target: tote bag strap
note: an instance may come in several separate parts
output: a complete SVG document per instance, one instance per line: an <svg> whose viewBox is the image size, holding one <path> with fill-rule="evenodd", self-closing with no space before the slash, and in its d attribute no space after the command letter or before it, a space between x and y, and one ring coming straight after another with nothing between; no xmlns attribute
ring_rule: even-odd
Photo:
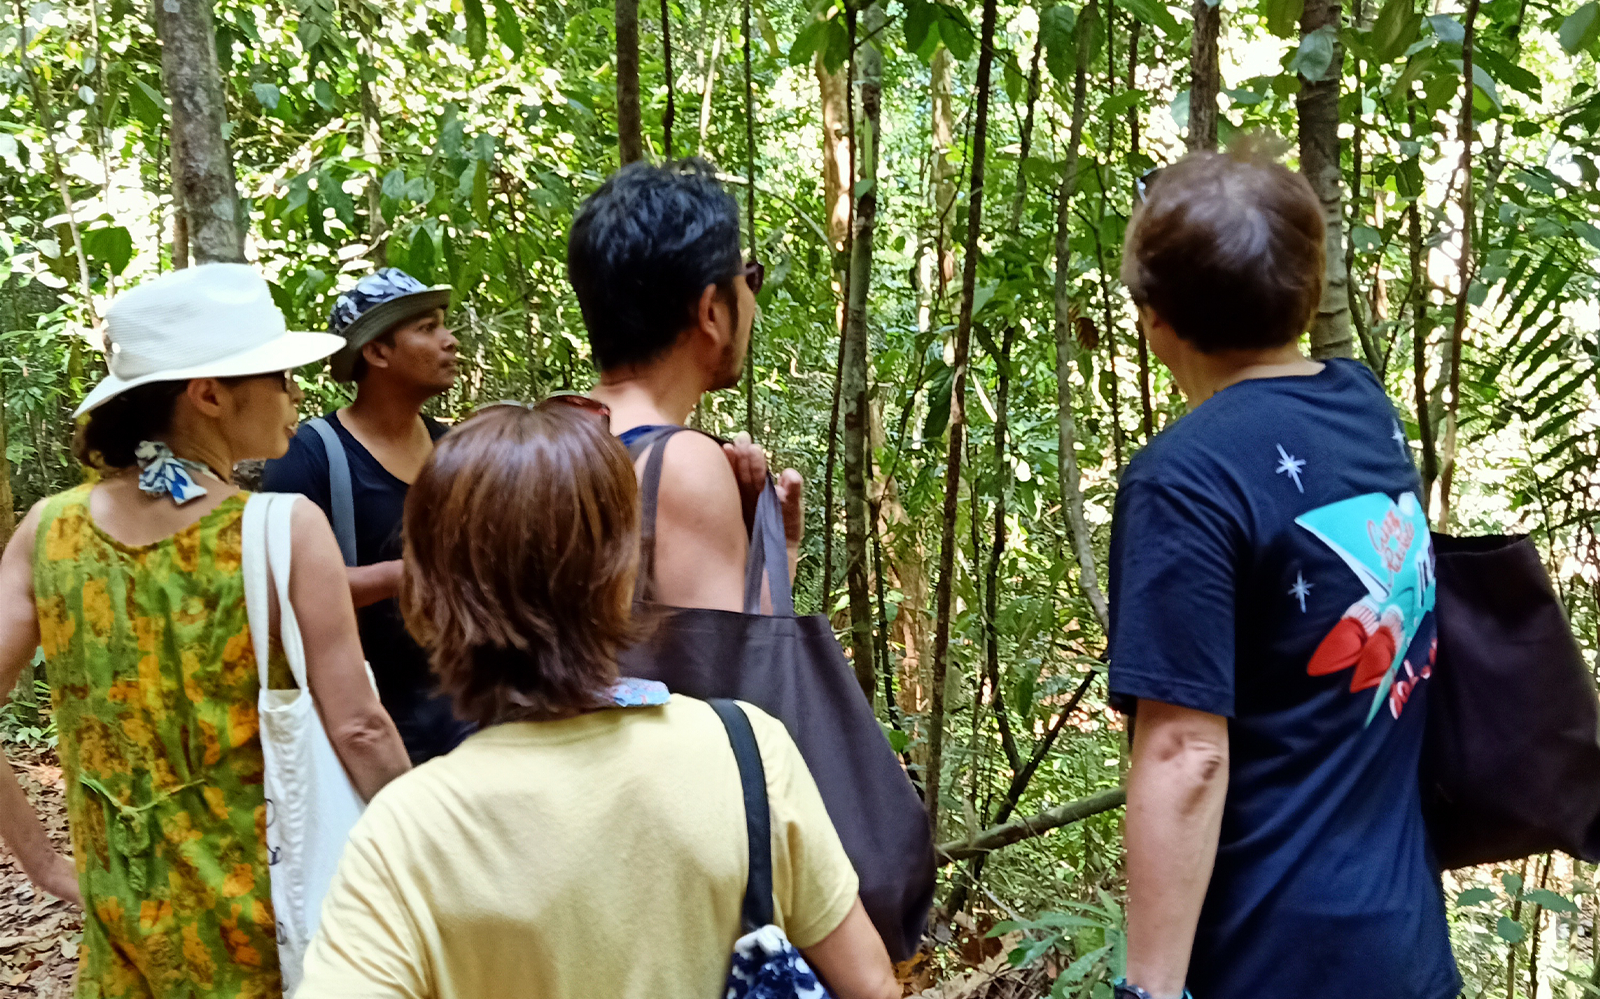
<svg viewBox="0 0 1600 999"><path fill-rule="evenodd" d="M331 522L345 565L354 567L357 563L357 557L352 478L346 451L336 432L325 418L317 417L307 421L307 425L317 433L323 443L328 463Z"/></svg>
<svg viewBox="0 0 1600 999"><path fill-rule="evenodd" d="M770 830L770 815L763 764L758 746L748 717L734 700L717 698L707 702L718 716L727 732L738 767L745 813L749 857L747 881L742 907L744 932L749 933L773 923L773 881Z"/></svg>
<svg viewBox="0 0 1600 999"><path fill-rule="evenodd" d="M241 563L248 623L250 628L260 683L263 688L268 687L268 669L271 638L266 524L269 510L276 494L254 493L247 500L241 523Z"/></svg>
<svg viewBox="0 0 1600 999"><path fill-rule="evenodd" d="M780 509L771 475L758 502L754 526L750 535L744 586L743 613L760 614L763 577L770 578L774 615L793 616L792 592L788 574L786 543ZM641 479L641 560L635 595L636 601L647 599L652 592L655 573L655 549L660 485L667 440L691 428L671 425L641 436L629 446L630 456L636 460L648 451ZM721 440L712 435L702 434L721 444Z"/></svg>

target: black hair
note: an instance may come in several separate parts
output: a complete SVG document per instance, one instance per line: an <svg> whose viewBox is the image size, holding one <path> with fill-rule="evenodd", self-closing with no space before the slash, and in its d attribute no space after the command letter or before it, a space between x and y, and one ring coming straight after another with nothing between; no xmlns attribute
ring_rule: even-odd
<svg viewBox="0 0 1600 999"><path fill-rule="evenodd" d="M127 468L136 464L136 450L142 442L159 438L169 430L176 401L188 389L188 380L150 382L120 393L94 409L76 432L73 446L75 455L87 466L107 471Z"/></svg>
<svg viewBox="0 0 1600 999"><path fill-rule="evenodd" d="M351 381L359 385L369 373L370 368L364 356L364 344L362 350L356 354L351 371ZM380 343L393 348L396 344L395 334L400 326L413 320L407 319L392 326L367 343Z"/></svg>
<svg viewBox="0 0 1600 999"><path fill-rule="evenodd" d="M581 309L596 365L601 370L650 362L671 347L693 317L704 288L713 284L726 292L740 272L738 204L716 179L714 168L703 159L691 158L662 166L637 161L619 170L582 204L574 220L568 242L567 270Z"/></svg>

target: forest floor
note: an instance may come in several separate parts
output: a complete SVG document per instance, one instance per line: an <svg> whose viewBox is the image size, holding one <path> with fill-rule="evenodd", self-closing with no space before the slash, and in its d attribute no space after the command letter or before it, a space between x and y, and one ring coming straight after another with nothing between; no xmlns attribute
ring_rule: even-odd
<svg viewBox="0 0 1600 999"><path fill-rule="evenodd" d="M36 889L4 844L0 842L0 999L64 999L71 994L81 932L81 915L75 908ZM907 996L922 999L1032 999L1049 992L1049 978L1036 970L1011 969L1004 956L1014 940L989 940L981 930L988 928L974 925L957 928L958 943L941 962L925 951L895 969ZM30 801L37 809L53 841L62 852L70 851L62 774L54 750L10 742L5 749Z"/></svg>
<svg viewBox="0 0 1600 999"><path fill-rule="evenodd" d="M81 915L71 904L37 891L7 848L0 842L0 999L63 999L71 994L81 931ZM7 754L31 802L35 805L53 841L63 853L70 851L62 774L54 750L13 743L6 745Z"/></svg>

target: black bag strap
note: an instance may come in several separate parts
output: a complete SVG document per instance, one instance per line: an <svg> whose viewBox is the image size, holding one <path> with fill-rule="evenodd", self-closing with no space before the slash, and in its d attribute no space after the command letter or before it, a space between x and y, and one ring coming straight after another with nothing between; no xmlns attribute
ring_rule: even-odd
<svg viewBox="0 0 1600 999"><path fill-rule="evenodd" d="M768 580L775 616L793 616L792 587L788 575L787 550L781 511L771 475L757 504L754 527L751 533L744 588L744 614L759 614L763 579ZM656 529L660 484L667 441L678 433L692 429L668 424L640 436L627 447L635 462L648 451L641 479L641 559L635 594L636 602L649 598L654 584ZM720 438L704 434L721 444Z"/></svg>
<svg viewBox="0 0 1600 999"><path fill-rule="evenodd" d="M307 421L307 425L317 433L323 443L328 462L331 523L346 566L354 567L357 563L356 533L354 519L352 478L345 449L336 432L325 418L317 417Z"/></svg>
<svg viewBox="0 0 1600 999"><path fill-rule="evenodd" d="M770 814L762 759L748 716L734 700L718 698L707 701L726 729L737 762L743 797L748 839L749 868L742 910L744 933L750 933L773 922L773 881L770 830Z"/></svg>

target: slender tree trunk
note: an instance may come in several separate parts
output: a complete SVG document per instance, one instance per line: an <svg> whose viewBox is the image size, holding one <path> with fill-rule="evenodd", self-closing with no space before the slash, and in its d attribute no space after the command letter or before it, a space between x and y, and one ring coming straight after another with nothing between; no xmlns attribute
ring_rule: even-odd
<svg viewBox="0 0 1600 999"><path fill-rule="evenodd" d="M153 4L157 31L162 43L162 70L171 109L174 176L184 208L191 257L196 263L241 262L245 259L238 190L232 154L224 135L226 104L217 58L210 0L160 0Z"/></svg>
<svg viewBox="0 0 1600 999"><path fill-rule="evenodd" d="M857 54L862 110L856 121L856 142L860 171L852 237L841 400L844 420L844 460L846 489L846 579L849 596L853 657L858 680L870 702L874 690L873 651L870 583L868 570L867 440L867 313L873 261L873 240L876 222L882 58L876 39L867 41ZM886 17L876 3L862 14L869 34L874 35Z"/></svg>
<svg viewBox="0 0 1600 999"><path fill-rule="evenodd" d="M1322 298L1310 330L1311 355L1316 358L1353 357L1348 281L1344 250L1343 181L1340 160L1338 103L1344 56L1343 46L1335 34L1333 44L1333 59L1321 80L1302 79L1297 101L1300 166L1322 205L1326 229L1325 278ZM1338 31L1342 26L1342 0L1306 0L1301 20L1302 37L1329 26Z"/></svg>
<svg viewBox="0 0 1600 999"><path fill-rule="evenodd" d="M381 191L383 152L382 147L381 114L372 85L377 75L374 57L376 50L375 43L368 37L366 25L357 25L361 35L357 42L359 93L362 117L362 141L363 157L375 165L369 175L366 187L368 214L367 226L368 256L377 268L387 267L387 224L382 212Z"/></svg>
<svg viewBox="0 0 1600 999"><path fill-rule="evenodd" d="M984 615L986 665L991 694L991 707L996 719L1002 748L1013 774L1020 770L1023 763L1007 710L1002 684L999 656L1000 638L998 619L1001 566L1007 543L1007 496L1010 481L1007 448L1008 414L1011 356L1016 327L1008 326L1003 333L999 356L995 358L998 371L995 403L994 454L995 498L993 514L993 534L985 575Z"/></svg>
<svg viewBox="0 0 1600 999"><path fill-rule="evenodd" d="M937 216L935 228L936 255L935 300L944 299L955 272L955 252L952 239L958 169L951 161L954 128L953 83L955 72L955 59L941 43L933 57L930 74L932 103L932 161L931 168Z"/></svg>
<svg viewBox="0 0 1600 999"><path fill-rule="evenodd" d="M92 280L70 189L56 144L56 129L51 104L34 68L28 49L31 42L27 27L26 15L21 0L16 0L15 5L18 26L20 63L29 86L36 116L45 138L49 168L66 216L73 250L78 265L83 306L91 325L98 324L92 289Z"/></svg>
<svg viewBox="0 0 1600 999"><path fill-rule="evenodd" d="M1061 482L1062 505L1071 533L1080 572L1080 586L1103 630L1109 631L1108 605L1100 587L1089 528L1084 513L1080 468L1076 456L1076 427L1070 378L1075 348L1068 280L1070 269L1071 202L1077 188L1081 142L1086 115L1087 65L1089 54L1089 32L1079 32L1077 70L1074 83L1071 122L1063 179L1059 190L1055 250L1054 324L1058 394L1058 465ZM1085 14L1093 8L1094 0L1085 5Z"/></svg>
<svg viewBox="0 0 1600 999"><path fill-rule="evenodd" d="M939 573L936 590L936 628L933 655L931 740L929 774L924 793L932 828L938 837L944 726L943 719L954 579L955 534L966 423L965 398L983 199L991 77L998 0L984 0L980 44L981 48L976 81L977 102L971 159L967 232L962 264L962 297L958 316L952 382Z"/></svg>
<svg viewBox="0 0 1600 999"><path fill-rule="evenodd" d="M663 118L663 155L669 161L674 159L673 134L676 107L675 94L675 82L672 60L671 24L669 0L661 0L660 7L663 56L663 72L667 89L667 98L665 112Z"/></svg>
<svg viewBox="0 0 1600 999"><path fill-rule="evenodd" d="M756 160L751 38L751 0L743 0L742 13L744 88L744 101L747 165L746 203L747 253L752 257L756 256L758 251L755 224ZM753 438L757 431L755 408L755 367L756 339L753 328L747 349L745 378L746 392L746 428Z"/></svg>
<svg viewBox="0 0 1600 999"><path fill-rule="evenodd" d="M1473 63L1476 22L1481 4L1480 0L1469 0L1463 44L1463 91L1459 137L1462 148L1461 161L1461 246L1458 264L1458 285L1449 351L1449 398L1445 421L1445 433L1441 459L1440 502L1436 528L1442 531L1449 529L1452 511L1452 490L1458 455L1462 350L1468 315L1469 295L1474 269L1473 235L1476 223L1472 176L1474 128L1474 90Z"/></svg>
<svg viewBox="0 0 1600 999"><path fill-rule="evenodd" d="M1532 922L1529 967L1529 999L1539 999L1539 975L1541 940L1541 926L1544 907L1536 902ZM1546 889L1553 858L1551 854L1545 854L1537 888L1542 890Z"/></svg>
<svg viewBox="0 0 1600 999"><path fill-rule="evenodd" d="M642 122L640 100L638 0L615 0L614 12L617 49L616 58L617 118L620 165L626 165L643 158Z"/></svg>
<svg viewBox="0 0 1600 999"><path fill-rule="evenodd" d="M709 129L715 81L724 33L720 30L715 30L712 47L707 61L703 80L702 99L699 122L699 131L698 154L702 156L706 155L706 143Z"/></svg>
<svg viewBox="0 0 1600 999"><path fill-rule="evenodd" d="M834 483L838 448L838 431L842 374L845 348L845 307L844 289L847 264L845 248L849 235L851 211L849 191L853 177L847 128L849 92L843 71L829 73L819 52L814 58L814 70L818 80L822 115L823 177L825 220L836 308L836 327L840 335L839 357L836 366L830 414L824 484L824 553L820 597L822 614L831 613L832 600Z"/></svg>
<svg viewBox="0 0 1600 999"><path fill-rule="evenodd" d="M1422 497L1425 516L1431 515L1431 501L1438 470L1430 397L1427 382L1427 344L1430 327L1428 320L1428 280L1423 265L1423 238L1420 207L1421 190L1407 207L1409 264L1412 276L1408 292L1412 313L1413 367L1414 396L1421 454ZM1413 100L1409 109L1412 136L1416 135L1415 104ZM1420 176L1420 154L1412 159L1417 166L1416 176Z"/></svg>
<svg viewBox="0 0 1600 999"><path fill-rule="evenodd" d="M1216 148L1218 141L1218 98L1220 90L1219 43L1220 27L1220 3L1212 4L1204 0L1193 0L1191 7L1194 24L1191 40L1191 70L1189 120L1187 134L1187 146L1190 151Z"/></svg>
<svg viewBox="0 0 1600 999"><path fill-rule="evenodd" d="M1141 427L1144 440L1148 441L1154 434L1154 420L1151 391L1151 372L1148 339L1142 325L1136 318L1137 348L1141 410ZM1139 45L1143 23L1134 18L1130 33L1128 57L1127 88L1132 91L1138 88L1137 70L1139 63ZM1140 152L1140 115L1137 105L1130 105L1126 113L1129 127L1130 158Z"/></svg>

